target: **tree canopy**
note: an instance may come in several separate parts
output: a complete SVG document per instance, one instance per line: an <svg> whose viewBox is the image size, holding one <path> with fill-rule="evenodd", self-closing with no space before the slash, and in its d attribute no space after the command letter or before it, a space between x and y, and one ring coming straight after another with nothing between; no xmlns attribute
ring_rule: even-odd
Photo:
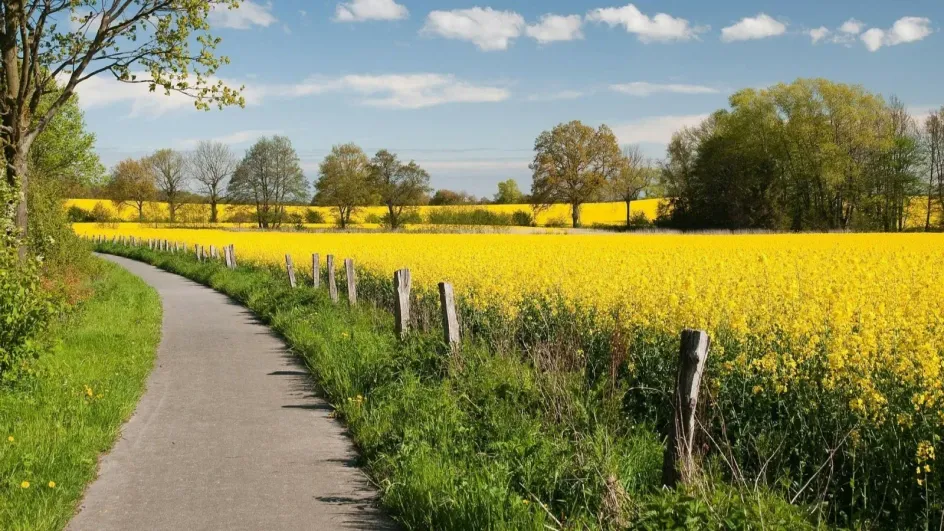
<svg viewBox="0 0 944 531"><path fill-rule="evenodd" d="M424 201L429 190L429 174L413 161L403 165L396 155L382 148L370 161L370 185L379 197L379 200L388 208L387 222L393 230L400 226L401 216L406 208L417 205Z"/></svg>
<svg viewBox="0 0 944 531"><path fill-rule="evenodd" d="M285 205L291 202L303 202L308 196L308 184L299 163L298 155L287 137L276 135L270 138L262 137L248 150L236 169L228 184L227 193L234 201L256 205L256 224L261 228L279 227L285 217Z"/></svg>
<svg viewBox="0 0 944 531"><path fill-rule="evenodd" d="M338 224L344 229L350 221L351 216L357 208L369 204L375 195L371 185L372 173L376 170L372 167L371 162L361 148L352 143L333 146L330 153L325 157L320 166L319 177L315 184L316 192L313 202L320 205L334 207L338 212ZM387 161L392 168L398 164L394 161Z"/></svg>

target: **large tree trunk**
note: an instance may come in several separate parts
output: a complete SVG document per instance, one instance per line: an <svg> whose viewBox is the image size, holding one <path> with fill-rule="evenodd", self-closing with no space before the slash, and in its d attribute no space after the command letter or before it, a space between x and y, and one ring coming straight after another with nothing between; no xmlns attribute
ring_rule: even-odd
<svg viewBox="0 0 944 531"><path fill-rule="evenodd" d="M398 220L396 214L395 216L394 207L392 204L388 204L389 220L391 228L392 229L398 228Z"/></svg>
<svg viewBox="0 0 944 531"><path fill-rule="evenodd" d="M572 220L573 228L577 228L580 227L580 203L575 203L571 205L572 209Z"/></svg>
<svg viewBox="0 0 944 531"><path fill-rule="evenodd" d="M15 212L15 226L19 233L20 241L18 248L19 258L25 259L27 250L26 241L28 230L28 204L27 200L28 180L28 153L31 142L20 140L19 143L7 143L4 148L4 155L6 162L6 176L7 184L11 190L19 190Z"/></svg>
<svg viewBox="0 0 944 531"><path fill-rule="evenodd" d="M217 223L218 218L217 203L215 198L211 198L210 201L211 210L210 223Z"/></svg>
<svg viewBox="0 0 944 531"><path fill-rule="evenodd" d="M631 226L631 201L627 201L625 202L626 206L626 228L630 228Z"/></svg>

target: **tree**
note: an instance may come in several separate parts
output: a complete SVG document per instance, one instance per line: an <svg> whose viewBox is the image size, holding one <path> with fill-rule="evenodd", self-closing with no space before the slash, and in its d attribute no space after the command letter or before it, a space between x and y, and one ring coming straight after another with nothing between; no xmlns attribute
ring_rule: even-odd
<svg viewBox="0 0 944 531"><path fill-rule="evenodd" d="M60 112L56 114L47 127L38 135L29 152L29 173L46 183L55 182L62 188L70 188L102 184L105 171L94 149L95 135L86 130L83 113L78 105L78 96L73 96L62 105ZM52 104L58 92L46 96L41 102L40 111Z"/></svg>
<svg viewBox="0 0 944 531"><path fill-rule="evenodd" d="M557 125L551 131L542 132L535 141L535 157L529 168L533 171L532 201L537 204L568 203L571 207L573 227L580 227L580 208L582 204L596 198L607 181L611 180L619 171L621 155L615 135L606 125L602 125L596 130L577 121Z"/></svg>
<svg viewBox="0 0 944 531"><path fill-rule="evenodd" d="M213 82L214 73L229 59L214 53L220 40L210 35L207 19L211 9L223 9L238 6L237 0L0 0L0 136L5 164L4 186L20 192L14 199L16 228L24 237L27 230L27 201L29 152L36 139L74 94L79 84L100 74L110 75L119 82L147 84L153 91L160 87L167 95L173 91L192 97L197 108L206 109L212 104L222 106L245 103L238 90L232 90L220 81ZM44 109L39 109L43 97L58 92L58 96ZM20 257L25 256L25 248L20 245Z"/></svg>
<svg viewBox="0 0 944 531"><path fill-rule="evenodd" d="M180 203L181 195L186 192L188 184L187 159L177 151L169 149L161 149L143 160L154 177L155 184L163 199L168 203L169 215L169 221L172 223L176 221L176 212Z"/></svg>
<svg viewBox="0 0 944 531"><path fill-rule="evenodd" d="M930 230L933 199L936 194L943 211L944 209L944 106L941 109L927 117L925 121L922 137L923 148L925 152L928 176L927 199L927 210L925 224L925 230ZM935 191L935 177L937 181L937 188Z"/></svg>
<svg viewBox="0 0 944 531"><path fill-rule="evenodd" d="M255 204L257 225L261 228L279 227L285 216L284 206L289 202L303 202L308 195L308 184L301 169L297 154L287 137L277 135L270 138L261 138L249 149L237 167L227 187L227 193L234 201Z"/></svg>
<svg viewBox="0 0 944 531"><path fill-rule="evenodd" d="M129 158L119 162L112 171L111 177L106 186L107 195L117 207L130 203L136 207L139 221L144 221L143 207L146 202L155 198L157 192L154 182L154 177L147 165L141 161Z"/></svg>
<svg viewBox="0 0 944 531"><path fill-rule="evenodd" d="M379 150L371 160L369 165L371 186L388 210L388 221L392 230L399 227L402 214L406 208L419 204L430 190L429 183L430 175L412 160L407 164L402 164L395 155L386 150Z"/></svg>
<svg viewBox="0 0 944 531"><path fill-rule="evenodd" d="M210 205L210 223L218 223L218 204L227 182L235 170L238 163L236 158L227 145L219 142L201 141L190 155L189 166L194 178L199 184L201 192L206 195Z"/></svg>
<svg viewBox="0 0 944 531"><path fill-rule="evenodd" d="M315 203L336 208L338 212L338 224L345 229L350 222L351 216L356 209L369 203L372 197L371 184L372 165L361 148L352 143L340 145L335 145L320 165L320 175L315 185L317 191L314 199Z"/></svg>
<svg viewBox="0 0 944 531"><path fill-rule="evenodd" d="M640 194L652 184L653 178L650 161L644 155L639 145L632 145L623 149L623 159L618 172L610 179L609 186L614 196L624 202L626 206L626 227L631 226L631 202L639 198Z"/></svg>
<svg viewBox="0 0 944 531"><path fill-rule="evenodd" d="M430 199L429 204L434 206L472 204L476 202L476 198L466 192L462 191L458 192L446 189L438 189Z"/></svg>
<svg viewBox="0 0 944 531"><path fill-rule="evenodd" d="M517 182L513 179L509 179L498 183L498 191L494 198L494 204L516 204L521 203L523 199L523 195L518 186Z"/></svg>

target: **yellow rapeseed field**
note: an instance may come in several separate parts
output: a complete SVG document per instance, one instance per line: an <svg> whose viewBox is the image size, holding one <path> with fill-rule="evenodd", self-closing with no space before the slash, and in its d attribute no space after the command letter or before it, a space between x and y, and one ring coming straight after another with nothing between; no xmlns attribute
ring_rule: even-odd
<svg viewBox="0 0 944 531"><path fill-rule="evenodd" d="M758 393L782 393L802 381L848 391L850 409L875 421L910 422L911 415L928 414L944 424L944 234L674 235L355 234L329 233L270 233L251 231L154 229L128 223L107 228L93 224L76 224L78 234L124 235L212 245L235 244L239 259L282 264L288 251L297 264L309 264L312 252L354 258L359 267L387 278L397 268L410 267L416 285L430 289L443 279L453 283L457 292L474 306L496 308L512 317L524 298L561 295L570 308L592 306L611 316L618 311L620 325L675 334L684 327L700 327L741 346L738 356L726 356L719 343L712 356L725 360L725 368L759 377ZM912 409L889 412L878 376L912 392Z"/></svg>
<svg viewBox="0 0 944 531"><path fill-rule="evenodd" d="M583 225L590 226L595 224L620 225L625 224L626 216L625 203L620 202L586 203L581 209ZM99 204L115 219L123 221L133 222L138 220L138 212L136 207L131 205L117 205L106 199L68 199L65 204L65 209L74 206L90 212ZM417 211L424 217L433 211L482 209L501 214L512 214L517 211L533 212L530 205L515 204L508 205L430 206L417 207ZM570 206L559 204L538 212L537 223L542 226L550 224L570 226ZM183 221L205 223L209 220L209 205L188 204L183 206L179 214ZM657 218L660 199L645 199L632 202L631 214L642 213L650 220ZM146 202L143 209L146 219L165 219L168 214L167 204L160 202ZM321 213L326 221L331 222L336 218L336 210L326 207L288 206L288 212L303 215L308 211L316 211ZM382 216L387 212L384 206L373 206L357 209L352 217L352 222L363 225L368 215ZM219 219L225 221L239 211L249 216L253 211L252 206L223 205L218 206Z"/></svg>

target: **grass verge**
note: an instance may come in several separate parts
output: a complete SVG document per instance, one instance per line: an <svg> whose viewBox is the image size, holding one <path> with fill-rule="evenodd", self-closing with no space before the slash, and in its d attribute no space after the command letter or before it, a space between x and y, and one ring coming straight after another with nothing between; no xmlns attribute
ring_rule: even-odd
<svg viewBox="0 0 944 531"><path fill-rule="evenodd" d="M416 333L403 342L395 339L391 315L366 303L354 308L332 303L325 292L308 287L289 288L283 270L242 265L230 271L214 260L199 263L190 256L154 252L144 248L104 244L98 249L144 261L210 286L243 303L282 336L306 362L338 416L346 422L364 460L365 468L380 488L384 507L409 529L558 529L780 528L801 529L813 526L802 510L762 490L735 489L712 477L691 491L667 491L659 486L663 444L656 428L628 417L579 371L537 370L526 354L518 352L496 353L477 343L464 343L460 355L451 355L437 336Z"/></svg>
<svg viewBox="0 0 944 531"><path fill-rule="evenodd" d="M60 529L69 521L88 483L95 478L99 455L111 448L117 438L122 423L128 419L144 389L145 380L152 367L160 336L161 306L157 293L138 278L113 264L103 263L92 282L94 294L49 331L53 349L38 360L31 374L14 385L0 390L0 516L2 529Z"/></svg>

